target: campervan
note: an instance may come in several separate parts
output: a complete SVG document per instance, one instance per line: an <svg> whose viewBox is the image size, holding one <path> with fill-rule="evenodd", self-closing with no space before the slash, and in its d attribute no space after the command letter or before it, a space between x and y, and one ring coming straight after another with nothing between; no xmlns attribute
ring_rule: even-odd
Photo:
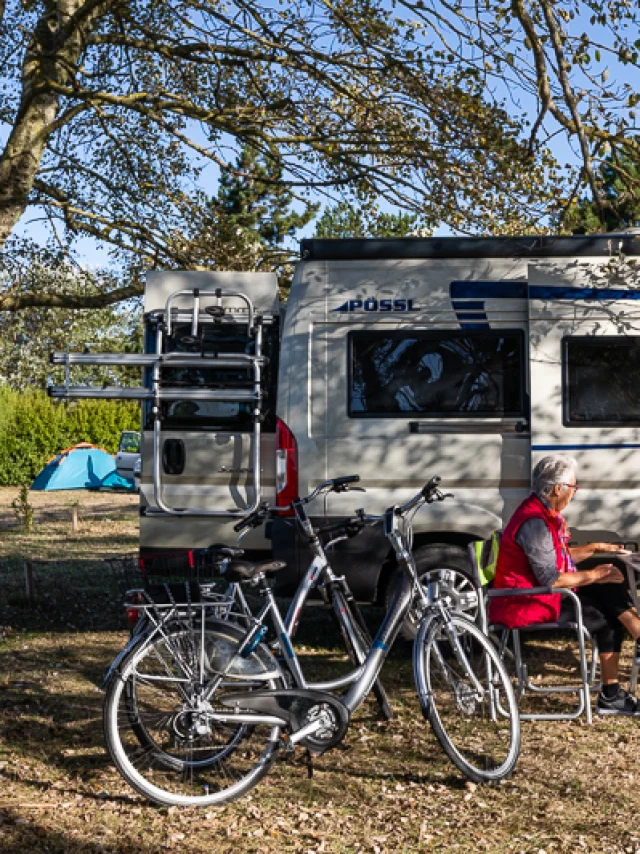
<svg viewBox="0 0 640 854"><path fill-rule="evenodd" d="M323 524L348 515L363 505L372 514L407 498L436 473L453 499L422 510L414 520L414 550L422 573L438 568L466 569L468 543L502 527L530 487L532 465L545 453L568 453L579 461L579 489L569 517L575 542L609 539L635 549L640 538L640 314L639 235L620 234L575 237L419 238L376 240L304 240L284 311L273 274L157 271L148 274L145 297L146 353L137 357L146 377L137 394L143 401L140 549L157 551L235 541L233 526L242 514L262 501L284 508L327 478L358 473L365 492L331 493L320 506L309 506L312 518ZM333 565L347 574L358 599L382 601L393 583L394 566L379 530L372 528L334 549ZM293 587L309 562L286 510L242 542L252 551L271 549L289 565L280 582L285 590ZM51 392L58 397L75 396L69 381ZM68 367L85 354L55 354Z"/></svg>

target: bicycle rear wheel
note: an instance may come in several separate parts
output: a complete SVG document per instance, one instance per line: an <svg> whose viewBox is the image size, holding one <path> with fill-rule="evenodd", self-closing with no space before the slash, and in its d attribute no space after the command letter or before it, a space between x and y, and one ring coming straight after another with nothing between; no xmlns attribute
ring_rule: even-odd
<svg viewBox="0 0 640 854"><path fill-rule="evenodd" d="M259 656L254 653L247 661L247 679L222 680L211 698L204 699L207 680L215 677L211 670L217 659L224 658L237 646L237 630L228 626L222 629L193 632L180 628L133 650L122 662L120 672L109 683L104 706L104 728L107 747L116 767L127 782L141 794L160 805L207 806L226 802L241 796L267 773L277 753L280 729L271 725L248 725L214 720L215 712L230 713L219 703L223 693L277 687L280 680L265 672L266 650ZM207 671L202 679L202 661L207 662Z"/></svg>
<svg viewBox="0 0 640 854"><path fill-rule="evenodd" d="M448 614L446 619L438 616L421 624L414 646L414 674L423 711L444 751L460 771L475 783L494 782L511 775L517 761L520 748L520 721L516 699L510 680L494 646L475 624L457 614Z"/></svg>

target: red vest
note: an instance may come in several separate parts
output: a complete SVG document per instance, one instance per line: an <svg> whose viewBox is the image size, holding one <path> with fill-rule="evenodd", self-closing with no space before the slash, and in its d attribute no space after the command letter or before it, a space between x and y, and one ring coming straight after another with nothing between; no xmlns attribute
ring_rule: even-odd
<svg viewBox="0 0 640 854"><path fill-rule="evenodd" d="M558 528L557 519L552 516L548 508L536 495L532 494L522 502L511 518L501 538L495 578L493 584L493 588L530 588L540 586L531 568L525 553L515 539L518 531L524 522L533 518L541 518L545 521L553 539L556 555L556 571L561 572L567 571L564 546ZM559 614L561 599L560 594L491 599L489 606L489 619L491 623L502 623L511 628L518 628L532 623L555 622Z"/></svg>

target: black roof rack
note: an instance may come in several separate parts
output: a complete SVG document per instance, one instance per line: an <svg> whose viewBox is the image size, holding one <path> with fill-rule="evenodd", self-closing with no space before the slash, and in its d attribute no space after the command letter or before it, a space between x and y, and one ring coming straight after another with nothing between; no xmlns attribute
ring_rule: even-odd
<svg viewBox="0 0 640 854"><path fill-rule="evenodd" d="M609 234L563 236L471 237L391 238L303 239L300 244L301 259L320 260L384 260L450 258L507 258L608 257L619 252L628 255L640 255L640 234L613 233Z"/></svg>

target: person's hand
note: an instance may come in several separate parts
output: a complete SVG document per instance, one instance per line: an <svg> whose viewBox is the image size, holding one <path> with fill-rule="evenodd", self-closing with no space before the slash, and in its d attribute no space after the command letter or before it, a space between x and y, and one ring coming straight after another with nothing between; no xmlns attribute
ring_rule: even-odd
<svg viewBox="0 0 640 854"><path fill-rule="evenodd" d="M602 552L615 553L621 555L627 555L631 553L630 550L624 548L623 544L605 543L593 543L592 546L594 552Z"/></svg>
<svg viewBox="0 0 640 854"><path fill-rule="evenodd" d="M619 569L612 564L601 564L590 571L592 578L592 583L600 584L605 583L613 583L618 584L624 582L624 575Z"/></svg>

